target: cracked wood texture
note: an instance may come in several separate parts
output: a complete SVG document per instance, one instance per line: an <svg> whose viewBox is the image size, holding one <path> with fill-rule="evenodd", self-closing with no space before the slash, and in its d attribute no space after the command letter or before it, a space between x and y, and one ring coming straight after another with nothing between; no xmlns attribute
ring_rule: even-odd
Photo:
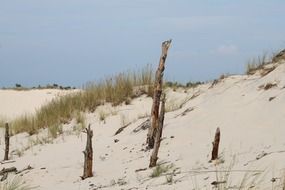
<svg viewBox="0 0 285 190"><path fill-rule="evenodd" d="M5 149L4 160L8 160L9 158L9 149L10 141L9 126L7 122L5 125Z"/></svg>
<svg viewBox="0 0 285 190"><path fill-rule="evenodd" d="M81 177L83 180L89 177L92 177L93 175L93 170L92 172L93 164L93 153L92 142L93 132L90 128L90 123L88 127L88 128L84 129L86 130L85 133L87 134L87 138L86 147L84 151L83 150L84 156L84 167L83 176Z"/></svg>
<svg viewBox="0 0 285 190"><path fill-rule="evenodd" d="M162 53L160 59L158 68L155 75L154 91L153 96L153 102L151 110L151 126L148 131L147 138L147 142L146 140L149 149L151 149L154 147L155 139L156 134L158 126L158 119L159 113L160 101L162 90L163 80L163 76L165 67L165 63L167 56L168 50L170 46L171 42L171 40L167 40L169 41L164 41L162 44Z"/></svg>
<svg viewBox="0 0 285 190"><path fill-rule="evenodd" d="M220 130L218 127L216 130L214 142L212 143L213 145L212 153L212 157L211 160L215 160L218 159L219 144L220 142Z"/></svg>
<svg viewBox="0 0 285 190"><path fill-rule="evenodd" d="M165 107L165 94L163 94L161 108L159 118L159 122L158 127L155 138L154 148L150 159L150 163L149 166L150 168L156 166L158 158L159 157L157 157L160 145L162 133L164 123Z"/></svg>

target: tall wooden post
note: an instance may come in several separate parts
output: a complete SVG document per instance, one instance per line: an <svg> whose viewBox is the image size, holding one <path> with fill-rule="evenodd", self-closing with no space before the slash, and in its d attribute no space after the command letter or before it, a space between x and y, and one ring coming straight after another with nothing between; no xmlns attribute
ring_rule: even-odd
<svg viewBox="0 0 285 190"><path fill-rule="evenodd" d="M157 131L158 125L158 119L159 111L160 101L162 90L163 81L163 77L165 66L165 62L167 57L167 53L170 46L172 40L171 39L167 41L164 41L162 44L162 53L160 59L158 68L156 72L155 79L154 89L153 98L153 102L151 110L151 127L149 128L147 136L147 140L148 148L152 149L154 147L155 135Z"/></svg>
<svg viewBox="0 0 285 190"><path fill-rule="evenodd" d="M84 129L86 130L85 133L87 134L87 138L86 147L84 151L83 150L84 156L84 167L83 176L81 177L83 180L89 177L92 177L93 175L93 170L92 172L93 164L93 153L92 142L93 132L90 128L90 123L88 127L88 128Z"/></svg>
<svg viewBox="0 0 285 190"><path fill-rule="evenodd" d="M9 126L7 122L5 125L5 149L4 160L8 160L9 158L9 147L10 141Z"/></svg>
<svg viewBox="0 0 285 190"><path fill-rule="evenodd" d="M212 153L212 157L211 160L215 160L218 159L219 146L220 138L220 130L218 127L216 130L214 142L212 143L213 145Z"/></svg>
<svg viewBox="0 0 285 190"><path fill-rule="evenodd" d="M157 161L158 157L157 157L160 145L162 133L164 121L165 107L165 94L163 94L162 101L162 103L159 117L159 121L158 128L156 134L155 140L154 147L152 154L150 158L150 162L149 167L153 167L156 166Z"/></svg>

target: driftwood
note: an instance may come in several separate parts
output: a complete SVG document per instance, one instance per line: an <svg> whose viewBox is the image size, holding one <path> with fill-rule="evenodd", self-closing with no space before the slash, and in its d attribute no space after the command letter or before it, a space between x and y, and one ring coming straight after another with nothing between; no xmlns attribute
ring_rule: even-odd
<svg viewBox="0 0 285 190"><path fill-rule="evenodd" d="M146 170L148 169L146 168L143 168L135 170L135 172L147 171Z"/></svg>
<svg viewBox="0 0 285 190"><path fill-rule="evenodd" d="M16 172L17 172L17 168L15 167L11 167L9 168L4 168L1 170L0 171L0 175L4 175L5 173Z"/></svg>
<svg viewBox="0 0 285 190"><path fill-rule="evenodd" d="M5 125L5 149L4 160L8 160L9 150L10 139L9 130L9 126L7 122Z"/></svg>
<svg viewBox="0 0 285 190"><path fill-rule="evenodd" d="M149 117L147 120L142 123L132 131L135 133L136 133L142 130L144 130L148 129L151 125Z"/></svg>
<svg viewBox="0 0 285 190"><path fill-rule="evenodd" d="M83 150L84 156L84 167L83 176L80 177L83 179L83 180L89 177L92 177L93 175L92 169L93 167L93 153L92 142L93 132L90 127L90 123L88 127L88 128L84 129L86 130L85 133L87 134L87 138L86 147L84 151Z"/></svg>
<svg viewBox="0 0 285 190"><path fill-rule="evenodd" d="M186 109L181 113L175 116L175 118L179 117L180 116L184 116L189 112L193 111L195 109L192 107L190 107Z"/></svg>
<svg viewBox="0 0 285 190"><path fill-rule="evenodd" d="M1 165L11 163L17 162L14 160L8 160L6 161L4 160L0 162Z"/></svg>
<svg viewBox="0 0 285 190"><path fill-rule="evenodd" d="M23 170L16 171L16 174L19 174L25 171L35 169L29 165L28 166L22 169Z"/></svg>
<svg viewBox="0 0 285 190"><path fill-rule="evenodd" d="M131 122L127 124L122 127L121 127L115 132L114 136L118 135L119 134L127 127L131 124Z"/></svg>
<svg viewBox="0 0 285 190"><path fill-rule="evenodd" d="M0 175L2 175L1 179L0 180L1 181L3 181L7 179L9 173L14 172L16 173L14 174L19 174L25 171L33 169L29 164L27 167L19 171L18 171L16 167L4 168L1 170L0 171Z"/></svg>
<svg viewBox="0 0 285 190"><path fill-rule="evenodd" d="M1 179L0 180L1 181L3 181L7 179L8 175L8 173L4 173Z"/></svg>
<svg viewBox="0 0 285 190"><path fill-rule="evenodd" d="M216 130L214 142L212 143L213 145L212 153L212 157L211 160L215 160L218 159L219 144L220 140L220 130L218 127Z"/></svg>
<svg viewBox="0 0 285 190"><path fill-rule="evenodd" d="M159 118L158 130L157 130L155 139L154 148L152 154L150 158L150 162L149 167L153 167L156 166L157 161L158 157L157 157L160 145L162 133L164 121L165 107L165 94L163 94L162 101L162 103Z"/></svg>
<svg viewBox="0 0 285 190"><path fill-rule="evenodd" d="M167 53L171 43L171 40L169 40L162 43L162 53L160 59L158 68L156 72L155 79L153 97L153 102L151 110L151 126L148 131L147 138L147 140L148 148L152 149L154 147L154 143L157 130L158 126L158 121L159 113L160 101L162 90L163 77L165 66L165 62L167 57Z"/></svg>

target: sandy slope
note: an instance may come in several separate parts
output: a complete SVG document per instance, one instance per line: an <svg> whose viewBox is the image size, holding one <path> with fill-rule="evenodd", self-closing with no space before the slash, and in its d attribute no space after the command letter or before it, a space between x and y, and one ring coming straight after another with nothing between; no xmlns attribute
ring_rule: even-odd
<svg viewBox="0 0 285 190"><path fill-rule="evenodd" d="M53 98L64 95L68 93L72 92L72 90L65 90L47 89L43 89L41 90L21 90L23 91L15 90L0 90L0 117L4 118L9 119L19 116L23 114L30 114L34 113L36 109L52 100Z"/></svg>
<svg viewBox="0 0 285 190"><path fill-rule="evenodd" d="M175 169L175 175L167 175L168 180L172 177L172 184L166 183L166 176L151 178L152 169L138 172L134 170L147 168L151 151L145 151L145 141L147 131L133 132L135 128L145 120L144 116L150 113L152 99L143 96L132 101L130 105L124 105L113 108L109 104L98 108L95 113L86 114L87 123L90 123L94 131L93 143L94 151L94 177L81 181L79 177L82 173L83 157L82 151L85 145L85 134L73 130L76 123L72 122L64 127L64 133L50 144L34 145L32 139L37 139L45 138L46 132L44 131L37 136L28 137L25 133L12 137L12 148L14 163L4 165L5 167L14 166L20 169L30 164L34 169L23 174L24 179L30 184L38 188L47 190L56 189L82 190L103 188L104 189L215 189L211 182L218 181L228 181L224 185L236 190L240 184L257 189L280 189L285 165L285 108L285 64L281 64L273 71L262 78L258 75L246 76L230 76L222 80L212 88L210 83L185 92L181 89L174 92L171 88L167 90L168 103L173 106L183 104L183 108L166 113L163 139L159 153L159 161L167 165L174 165L168 172L169 174ZM209 163L212 142L217 126L221 129L220 163ZM113 136L117 129L129 122L133 123L117 136ZM272 82L277 85L265 91L261 86ZM99 121L99 114L103 110L108 116L105 121ZM16 150L20 150L28 146L21 156L15 155ZM183 116L179 115L188 108L194 109ZM3 155L3 140L1 137L1 150L0 155ZM271 182L272 178L276 178L275 183ZM115 144L114 139L118 139L120 141ZM198 96L190 99L194 94Z"/></svg>

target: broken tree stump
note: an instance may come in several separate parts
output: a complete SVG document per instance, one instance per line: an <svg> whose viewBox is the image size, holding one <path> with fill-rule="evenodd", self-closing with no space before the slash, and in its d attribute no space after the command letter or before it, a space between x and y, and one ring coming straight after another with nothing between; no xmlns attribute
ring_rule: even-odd
<svg viewBox="0 0 285 190"><path fill-rule="evenodd" d="M5 125L5 149L4 160L8 160L9 158L8 159L9 155L9 147L10 141L9 126L7 122Z"/></svg>
<svg viewBox="0 0 285 190"><path fill-rule="evenodd" d="M158 157L157 157L160 145L162 133L164 121L165 107L165 94L163 94L162 101L162 103L159 118L158 128L156 134L154 145L154 148L152 154L150 158L150 162L149 166L150 168L156 166L157 161Z"/></svg>
<svg viewBox="0 0 285 190"><path fill-rule="evenodd" d="M90 123L88 127L88 128L85 129L85 133L87 134L87 138L86 147L84 151L83 150L84 156L84 167L83 176L80 177L83 179L83 180L89 177L93 177L93 171L92 173L93 163L93 153L92 142L93 132L90 128Z"/></svg>
<svg viewBox="0 0 285 190"><path fill-rule="evenodd" d="M215 160L218 159L219 144L220 140L220 131L219 126L216 130L214 142L211 143L213 144L212 155L211 160Z"/></svg>
<svg viewBox="0 0 285 190"><path fill-rule="evenodd" d="M153 102L151 110L151 126L148 131L147 138L147 140L148 148L151 149L154 147L155 139L156 134L158 126L158 121L159 113L160 101L162 90L163 77L165 66L165 62L167 57L167 53L170 46L172 40L171 39L167 41L164 41L162 44L162 53L160 59L158 68L155 75L154 89L153 96Z"/></svg>

